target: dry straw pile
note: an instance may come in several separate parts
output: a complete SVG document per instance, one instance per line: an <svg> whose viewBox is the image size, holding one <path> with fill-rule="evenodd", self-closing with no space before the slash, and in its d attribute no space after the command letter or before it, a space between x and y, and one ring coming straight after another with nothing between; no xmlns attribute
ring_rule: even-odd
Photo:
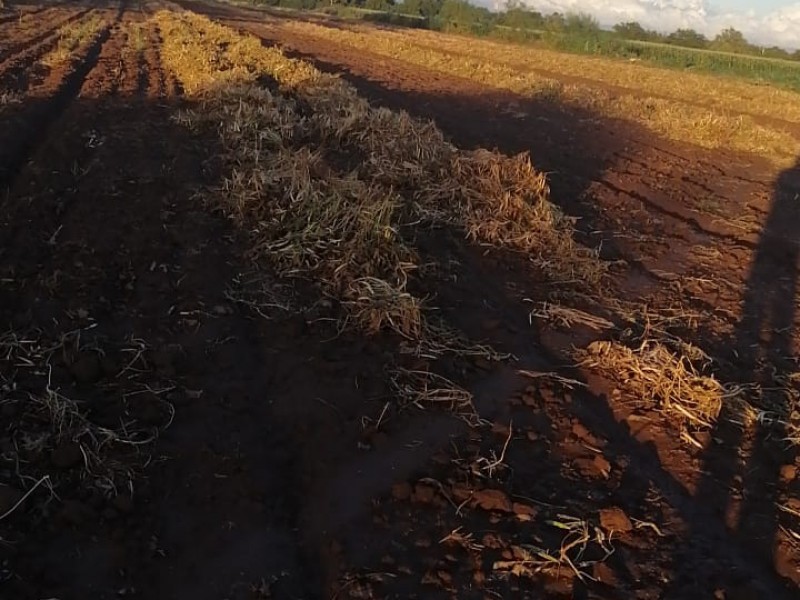
<svg viewBox="0 0 800 600"><path fill-rule="evenodd" d="M631 348L617 342L607 341L595 341L579 354L579 362L583 366L601 373L619 384L626 397L637 399L645 408L661 410L670 417L677 420L682 430L700 430L709 428L715 423L726 400L734 400L738 395L738 390L728 388L711 376L703 375L684 353L676 354L665 344L653 339L644 339L637 348Z"/></svg>
<svg viewBox="0 0 800 600"><path fill-rule="evenodd" d="M226 210L254 233L253 253L272 262L283 275L311 277L347 308L348 320L371 332L387 327L409 338L418 338L426 329L421 315L422 301L408 293L407 282L417 263L416 252L403 233L421 222L459 227L470 240L523 251L553 280L599 283L604 270L593 252L573 242L572 223L549 202L546 182L525 156L509 157L485 151L463 152L449 144L433 124L416 120L403 113L373 108L345 81L322 73L306 62L289 59L276 49L263 47L256 38L240 34L193 13L162 12L155 17L164 39L163 61L199 104L179 117L186 126L215 127L222 141L230 171L221 190Z"/></svg>

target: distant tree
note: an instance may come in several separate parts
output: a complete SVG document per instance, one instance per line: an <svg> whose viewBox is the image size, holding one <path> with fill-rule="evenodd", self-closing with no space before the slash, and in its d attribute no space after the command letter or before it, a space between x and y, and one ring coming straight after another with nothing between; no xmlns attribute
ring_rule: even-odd
<svg viewBox="0 0 800 600"><path fill-rule="evenodd" d="M316 7L316 0L277 0L274 4L284 7L296 9L312 9Z"/></svg>
<svg viewBox="0 0 800 600"><path fill-rule="evenodd" d="M753 49L744 36L743 33L731 27L729 27L718 34L710 45L710 47L716 50L728 52L749 52Z"/></svg>
<svg viewBox="0 0 800 600"><path fill-rule="evenodd" d="M791 55L791 59L794 60L800 61L800 49L798 49Z"/></svg>
<svg viewBox="0 0 800 600"><path fill-rule="evenodd" d="M564 19L564 31L570 33L585 35L590 35L599 33L601 29L597 19L590 15L585 13L568 13Z"/></svg>
<svg viewBox="0 0 800 600"><path fill-rule="evenodd" d="M555 32L562 32L565 30L566 20L564 16L560 13L556 12L545 16L543 20L543 28Z"/></svg>
<svg viewBox="0 0 800 600"><path fill-rule="evenodd" d="M629 40L650 41L655 42L664 40L663 35L655 31L646 29L637 22L633 21L618 24L613 27L613 31L618 37Z"/></svg>
<svg viewBox="0 0 800 600"><path fill-rule="evenodd" d="M766 48L761 48L761 54L766 57L771 58L783 59L787 59L791 58L790 53L786 50L776 46Z"/></svg>
<svg viewBox="0 0 800 600"><path fill-rule="evenodd" d="M672 44L692 48L707 48L709 43L707 38L702 34L691 29L678 29L678 30L668 35L665 41Z"/></svg>
<svg viewBox="0 0 800 600"><path fill-rule="evenodd" d="M488 9L474 5L464 0L444 0L438 13L443 22L455 22L467 24L483 22L487 22L491 20L491 16Z"/></svg>
<svg viewBox="0 0 800 600"><path fill-rule="evenodd" d="M544 28L545 24L545 18L540 12L528 9L522 3L517 0L510 0L506 5L506 10L497 15L496 20L499 25L521 29L529 29L538 30Z"/></svg>
<svg viewBox="0 0 800 600"><path fill-rule="evenodd" d="M386 11L390 10L394 6L394 2L391 0L364 0L364 8L371 10Z"/></svg>
<svg viewBox="0 0 800 600"><path fill-rule="evenodd" d="M646 40L649 32L641 25L637 22L631 22L619 23L613 27L613 31L620 37L627 39L640 40Z"/></svg>
<svg viewBox="0 0 800 600"><path fill-rule="evenodd" d="M406 14L430 18L436 16L440 12L443 2L442 0L404 0L402 4L399 7L399 11Z"/></svg>

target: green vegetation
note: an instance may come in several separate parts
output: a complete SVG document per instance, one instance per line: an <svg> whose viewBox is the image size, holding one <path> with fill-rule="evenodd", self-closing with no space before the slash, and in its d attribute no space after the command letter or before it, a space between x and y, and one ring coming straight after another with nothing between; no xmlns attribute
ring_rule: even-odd
<svg viewBox="0 0 800 600"><path fill-rule="evenodd" d="M619 23L610 31L603 30L592 16L580 14L544 14L527 8L517 0L509 0L504 11L494 12L463 0L404 0L400 3L390 0L249 0L254 4L305 10L318 10L341 17L492 38L519 43L532 44L567 52L641 61L658 66L727 75L771 84L800 92L800 50L793 53L778 47L766 48L750 44L740 31L728 28L710 40L692 29L680 29L667 35L646 29L636 22Z"/></svg>

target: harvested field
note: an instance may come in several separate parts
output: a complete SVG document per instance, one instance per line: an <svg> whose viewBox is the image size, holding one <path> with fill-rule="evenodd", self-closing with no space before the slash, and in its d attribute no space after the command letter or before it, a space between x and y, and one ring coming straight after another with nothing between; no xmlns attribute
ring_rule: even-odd
<svg viewBox="0 0 800 600"><path fill-rule="evenodd" d="M0 598L312 599L429 598L796 598L800 584L800 380L798 318L800 159L790 92L746 88L773 100L742 113L735 81L697 77L696 112L726 102L727 120L709 120L708 138L672 120L668 130L618 108L664 80L661 116L682 97L681 83L652 68L638 89L631 70L559 84L555 95L486 80L484 62L526 76L507 45L461 47L457 38L182 0L14 4L0 18ZM526 50L539 78L558 57ZM596 86L602 102L583 102Z"/></svg>

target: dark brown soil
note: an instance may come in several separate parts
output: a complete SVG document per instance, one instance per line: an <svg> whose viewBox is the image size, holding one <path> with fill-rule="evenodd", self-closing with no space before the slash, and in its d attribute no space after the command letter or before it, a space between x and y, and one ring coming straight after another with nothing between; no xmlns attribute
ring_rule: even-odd
<svg viewBox="0 0 800 600"><path fill-rule="evenodd" d="M488 252L452 235L418 240L421 250L453 271L436 293L443 317L466 334L517 356L516 362L453 361L448 374L474 392L476 408L488 425L475 430L445 413L394 411L385 371L393 360L390 340L339 333L329 319L334 308L247 261L243 235L195 194L218 183L216 139L193 136L170 118L183 101L178 84L161 68L156 30L143 54L127 53L123 24L143 17L133 5L72 4L38 10L42 23L22 33L16 20L0 18L0 87L23 91L27 102L0 112L0 329L59 348L46 375L0 356L0 385L14 377L20 390L48 386L80 404L95 425L141 434L142 445L112 449L106 457L127 467L103 479L88 467L76 440L63 440L41 455L16 446L23 409L0 398L0 514L13 507L34 482L48 475L54 487L41 486L0 523L0 597L12 599L433 598L796 598L800 584L800 519L777 506L800 512L800 462L771 427L711 431L702 450L682 441L665 418L613 393L613 383L569 366L568 350L600 335L586 328L561 329L529 317L530 303L551 297L524 257ZM434 120L457 146L530 152L536 166L549 173L553 200L579 219L579 238L613 262L610 294L662 311L680 307L684 316L673 329L715 358L715 375L726 382L747 383L798 370L797 289L800 171L777 172L751 158L665 143L630 125L498 93L455 78L308 38L280 38L261 12L191 4L192 9L253 33L348 79L372 102ZM79 59L60 72L38 72L33 68L60 23L88 10L102 11L113 23ZM565 535L581 520L593 540L578 561L579 576L567 567L527 576L525 556L557 552ZM236 299L255 287L269 289L276 300L264 318ZM573 385L522 375L519 371L556 373L579 383ZM577 303L595 313L605 310L590 297ZM774 392L776 411L789 401Z"/></svg>

